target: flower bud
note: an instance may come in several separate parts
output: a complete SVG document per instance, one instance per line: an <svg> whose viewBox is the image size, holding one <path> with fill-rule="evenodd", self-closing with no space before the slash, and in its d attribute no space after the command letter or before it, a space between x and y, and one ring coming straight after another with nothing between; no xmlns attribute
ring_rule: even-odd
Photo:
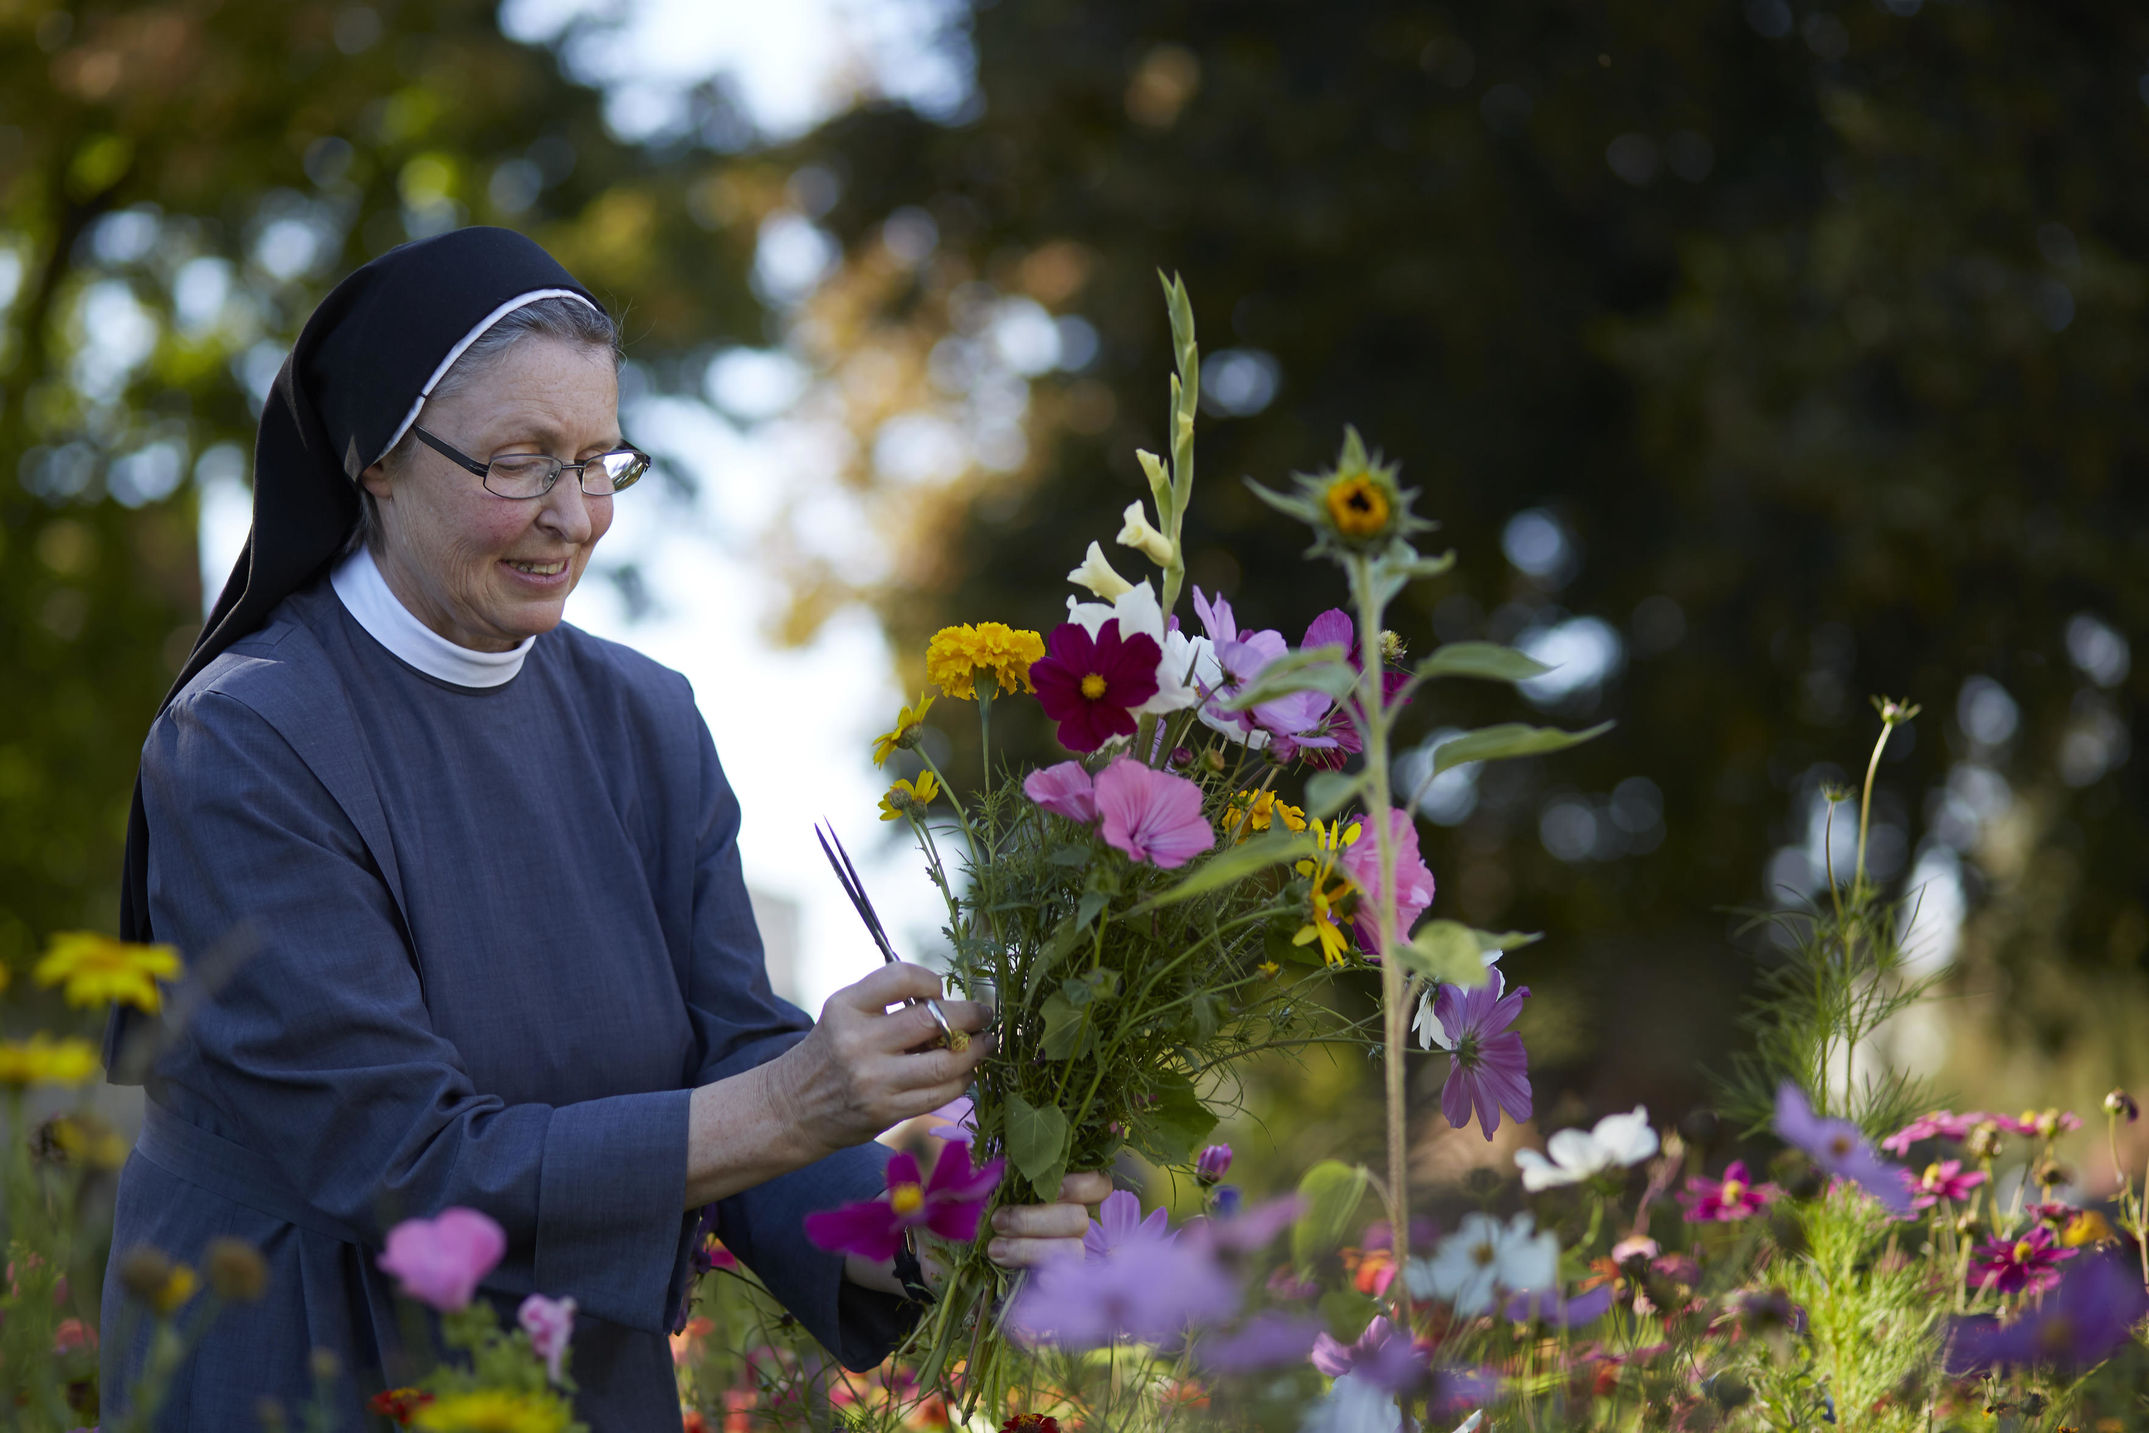
<svg viewBox="0 0 2149 1433"><path fill-rule="evenodd" d="M1233 1150L1229 1144L1216 1144L1204 1148L1198 1156L1196 1170L1198 1179L1205 1185L1212 1185L1220 1182L1230 1167L1233 1157Z"/></svg>
<svg viewBox="0 0 2149 1433"><path fill-rule="evenodd" d="M261 1298L266 1289L268 1270L263 1257L253 1245L237 1238L218 1238L207 1244L203 1257L203 1264L211 1287L221 1299L233 1302L252 1302Z"/></svg>
<svg viewBox="0 0 2149 1433"><path fill-rule="evenodd" d="M1169 567L1174 557L1174 549L1170 539L1148 522L1141 503L1137 500L1126 507L1123 516L1123 527L1115 540L1121 545L1137 549L1161 567Z"/></svg>
<svg viewBox="0 0 2149 1433"><path fill-rule="evenodd" d="M2001 1147L2000 1131L1997 1126L1988 1120L1973 1127L1968 1133L1965 1140L1965 1148L1975 1158L1981 1161L1993 1159L1998 1155Z"/></svg>
<svg viewBox="0 0 2149 1433"><path fill-rule="evenodd" d="M1195 758L1195 754L1190 748L1183 746L1178 746L1173 748L1169 758L1170 765L1175 768L1184 768L1192 764Z"/></svg>
<svg viewBox="0 0 2149 1433"><path fill-rule="evenodd" d="M146 1303L153 1302L163 1289L173 1270L171 1260L159 1250L145 1245L134 1248L122 1257L119 1273L121 1285L128 1294Z"/></svg>
<svg viewBox="0 0 2149 1433"><path fill-rule="evenodd" d="M1067 582L1086 588L1103 601L1112 602L1134 586L1112 568L1098 543L1093 541L1089 544L1083 564L1067 574Z"/></svg>
<svg viewBox="0 0 2149 1433"><path fill-rule="evenodd" d="M2115 1088L2105 1097L2104 1107L2108 1113L2116 1117L2120 1117L2130 1124L2138 1119L2140 1111L2137 1102L2122 1088Z"/></svg>
<svg viewBox="0 0 2149 1433"><path fill-rule="evenodd" d="M1379 648L1381 656L1385 661L1400 662L1407 654L1407 646L1398 633L1385 629L1380 632Z"/></svg>

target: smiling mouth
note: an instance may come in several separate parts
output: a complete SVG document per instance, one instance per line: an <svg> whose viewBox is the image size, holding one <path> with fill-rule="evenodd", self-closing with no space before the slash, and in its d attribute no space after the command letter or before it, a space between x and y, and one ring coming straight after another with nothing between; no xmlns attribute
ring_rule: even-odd
<svg viewBox="0 0 2149 1433"><path fill-rule="evenodd" d="M533 575L542 576L556 575L564 570L567 564L564 559L545 562L503 560L505 564L518 571Z"/></svg>

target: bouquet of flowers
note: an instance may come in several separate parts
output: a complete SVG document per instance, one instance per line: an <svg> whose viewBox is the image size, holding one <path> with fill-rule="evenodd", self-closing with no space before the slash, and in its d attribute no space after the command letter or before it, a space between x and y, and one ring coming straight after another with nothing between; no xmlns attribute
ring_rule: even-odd
<svg viewBox="0 0 2149 1433"><path fill-rule="evenodd" d="M1498 953L1527 939L1421 918L1435 894L1406 801L1391 801L1391 733L1399 712L1435 678L1522 680L1547 670L1520 652L1487 643L1451 643L1410 667L1383 613L1407 582L1445 572L1453 556L1421 557L1412 540L1435 525L1416 516L1395 470L1348 430L1335 466L1261 498L1313 530L1311 555L1342 567L1351 604L1316 614L1295 648L1279 631L1242 629L1226 594L1191 591L1193 627L1177 611L1186 576L1180 534L1192 495L1199 361L1187 291L1176 278L1164 282L1175 343L1168 458L1139 452L1157 518L1131 503L1117 541L1157 568L1162 589L1121 576L1095 541L1069 578L1090 600L1067 599L1067 619L1044 634L990 622L947 628L931 639L925 666L942 697L976 704L987 779L965 793L918 742L934 697L904 709L875 752L918 751L924 770L890 788L882 816L909 821L947 908L952 984L999 1009L999 1051L980 1071L967 1130L978 1156L1008 1162L1008 1202L1054 1199L1066 1171L1107 1167L1126 1148L1163 1168L1189 1170L1216 1120L1210 1104L1231 1064L1280 1045L1350 1033L1315 998L1323 972L1366 961L1379 968L1390 1109L1388 1203L1406 1208L1402 1152L1402 1050L1412 1004L1437 983L1482 1000ZM936 1376L966 1326L973 1398L998 1343L989 1334L1005 1278L974 1244L962 1248L941 1302L924 1329L926 1377ZM995 703L1034 697L1072 757L1036 770L996 771L989 744ZM1554 750L1594 735L1509 725L1468 733L1443 744L1432 767ZM1453 1052L1478 1107L1527 1117L1527 1086L1497 1067L1495 1038Z"/></svg>

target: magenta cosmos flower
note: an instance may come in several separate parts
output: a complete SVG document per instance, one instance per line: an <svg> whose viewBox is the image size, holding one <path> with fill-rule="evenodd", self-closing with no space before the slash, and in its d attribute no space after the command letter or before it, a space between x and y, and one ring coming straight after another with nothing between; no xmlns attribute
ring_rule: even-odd
<svg viewBox="0 0 2149 1433"><path fill-rule="evenodd" d="M562 1381L562 1365L568 1351L577 1304L571 1296L555 1300L533 1293L524 1300L518 1310L517 1321L530 1337L533 1350L546 1362L548 1380L556 1386Z"/></svg>
<svg viewBox="0 0 2149 1433"><path fill-rule="evenodd" d="M1944 1110L1935 1110L1917 1118L1880 1142L1880 1148L1900 1156L1907 1156L1911 1145L1926 1139L1938 1137L1960 1142L1976 1124L1991 1117L1978 1113L1958 1114Z"/></svg>
<svg viewBox="0 0 2149 1433"><path fill-rule="evenodd" d="M1442 1111L1452 1127L1464 1128L1474 1108L1483 1134L1489 1141L1499 1126L1502 1108L1518 1122L1530 1119L1533 1111L1526 1052L1520 1037L1510 1029L1530 991L1524 986L1503 995L1504 980L1496 968L1486 983L1469 991L1441 983L1429 1005L1430 1021L1422 1009L1417 1023L1423 1044L1448 1051L1451 1063L1441 1090Z"/></svg>
<svg viewBox="0 0 2149 1433"><path fill-rule="evenodd" d="M1081 824L1093 823L1098 815L1094 792L1094 779L1079 761L1069 760L1030 773L1023 781L1025 794L1036 804L1046 810Z"/></svg>
<svg viewBox="0 0 2149 1433"><path fill-rule="evenodd" d="M1413 926L1435 897L1435 880L1420 854L1418 834L1410 812L1398 807L1390 807L1390 831L1395 850L1396 891L1394 928L1406 942ZM1381 884L1378 843L1369 833L1346 849L1338 863L1351 881L1364 894L1356 918L1356 931L1360 947L1375 955L1381 954L1377 915Z"/></svg>
<svg viewBox="0 0 2149 1433"><path fill-rule="evenodd" d="M483 1278L499 1263L506 1250L506 1238L501 1226L484 1213L464 1207L450 1207L433 1219L408 1219L390 1230L377 1266L399 1279L399 1291L443 1313L466 1308Z"/></svg>
<svg viewBox="0 0 2149 1433"><path fill-rule="evenodd" d="M817 1247L834 1252L856 1253L875 1261L894 1257L907 1230L921 1226L948 1240L962 1242L974 1239L980 1218L1001 1176L1006 1161L998 1158L973 1171L966 1144L952 1143L944 1145L929 1181L921 1181L917 1160L906 1151L893 1155L887 1167L887 1188L883 1196L804 1216L804 1232Z"/></svg>
<svg viewBox="0 0 2149 1433"><path fill-rule="evenodd" d="M1949 1160L1929 1163L1920 1175L1906 1169L1899 1173L1911 1196L1912 1208L1921 1210L1931 1208L1941 1200L1962 1201L1988 1177L1981 1171L1963 1172L1961 1160Z"/></svg>
<svg viewBox="0 0 2149 1433"><path fill-rule="evenodd" d="M1734 1161L1726 1167L1722 1181L1696 1175L1687 1178L1685 1190L1675 1197L1686 1209L1684 1217L1687 1222L1730 1222L1748 1218L1781 1195L1782 1191L1773 1183L1754 1183L1743 1161Z"/></svg>
<svg viewBox="0 0 2149 1433"><path fill-rule="evenodd" d="M1774 1126L1781 1139L1805 1152L1825 1172L1854 1182L1896 1215L1911 1213L1910 1197L1900 1180L1901 1169L1881 1159L1855 1123L1848 1120L1820 1117L1814 1112L1802 1090L1790 1080L1779 1085Z"/></svg>
<svg viewBox="0 0 2149 1433"><path fill-rule="evenodd" d="M1095 779L1094 798L1105 842L1137 861L1145 861L1164 869L1174 869L1215 844L1215 834L1202 814L1202 791L1197 783L1172 773L1153 769L1124 755L1110 763Z"/></svg>
<svg viewBox="0 0 2149 1433"><path fill-rule="evenodd" d="M1977 1247L1968 1274L1968 1283L1975 1289L1992 1288L2003 1294L2049 1289L2060 1281L2057 1263L2076 1256L2078 1250L2058 1248L2051 1230L2039 1224L2019 1239L1993 1239Z"/></svg>
<svg viewBox="0 0 2149 1433"><path fill-rule="evenodd" d="M1046 714L1058 724L1058 740L1071 751L1091 752L1116 736L1132 736L1138 727L1132 710L1150 700L1158 691L1157 669L1163 654L1157 641L1144 632L1123 638L1116 619L1101 625L1094 639L1079 623L1059 624L1048 637L1046 655L1030 667L1030 678Z"/></svg>
<svg viewBox="0 0 2149 1433"><path fill-rule="evenodd" d="M2080 1129L2082 1121L2072 1112L2049 1108L2043 1111L2027 1110L2018 1117L1996 1115L1985 1116L2004 1129L2025 1137L2050 1139L2060 1133Z"/></svg>

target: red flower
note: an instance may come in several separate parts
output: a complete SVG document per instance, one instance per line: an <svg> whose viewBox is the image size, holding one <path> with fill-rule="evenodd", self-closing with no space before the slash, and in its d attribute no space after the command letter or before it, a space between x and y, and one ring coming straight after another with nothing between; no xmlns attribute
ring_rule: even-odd
<svg viewBox="0 0 2149 1433"><path fill-rule="evenodd" d="M1000 1433L1060 1433L1060 1427L1055 1417L1041 1414L1025 1413L1011 1416L1001 1426Z"/></svg>
<svg viewBox="0 0 2149 1433"><path fill-rule="evenodd" d="M433 1402L434 1394L415 1388L403 1387L377 1393L368 1401L368 1408L373 1413L393 1419L399 1425L408 1426L417 1410Z"/></svg>
<svg viewBox="0 0 2149 1433"><path fill-rule="evenodd" d="M1058 726L1058 740L1071 751L1092 752L1115 736L1132 736L1138 727L1131 710L1150 700L1158 692L1157 669L1163 654L1156 640L1143 632L1122 638L1116 619L1102 624L1094 640L1079 623L1063 623L1048 636L1046 656L1030 667L1030 677L1041 705Z"/></svg>

